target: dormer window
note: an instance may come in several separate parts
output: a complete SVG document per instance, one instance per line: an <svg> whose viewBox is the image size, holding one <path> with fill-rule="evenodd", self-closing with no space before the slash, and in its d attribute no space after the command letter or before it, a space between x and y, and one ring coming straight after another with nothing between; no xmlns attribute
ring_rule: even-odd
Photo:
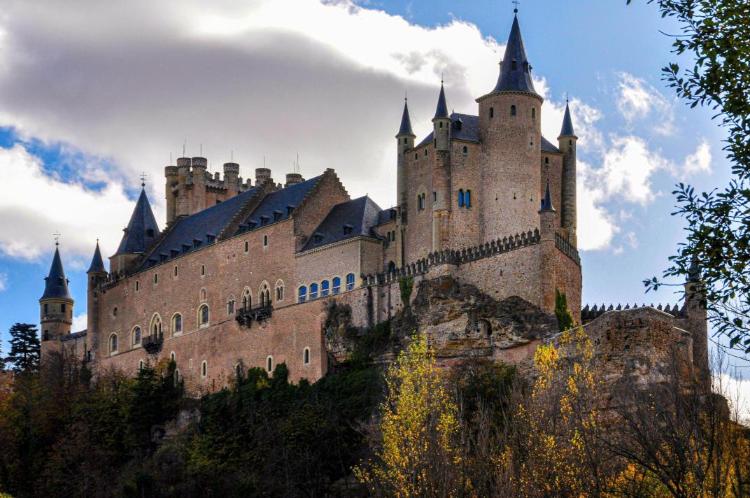
<svg viewBox="0 0 750 498"><path fill-rule="evenodd" d="M184 253L188 252L191 248L191 246L187 244L182 244L182 252Z"/></svg>
<svg viewBox="0 0 750 498"><path fill-rule="evenodd" d="M206 240L209 244L214 242L216 238L216 236L212 234L207 234L206 236Z"/></svg>
<svg viewBox="0 0 750 498"><path fill-rule="evenodd" d="M286 209L287 209L287 216L291 216L294 210L294 206L290 205L288 205Z"/></svg>
<svg viewBox="0 0 750 498"><path fill-rule="evenodd" d="M462 152L464 156L468 155L468 148L467 146L463 146Z"/></svg>
<svg viewBox="0 0 750 498"><path fill-rule="evenodd" d="M517 70L517 62L514 58L511 63L511 68L513 71Z"/></svg>
<svg viewBox="0 0 750 498"><path fill-rule="evenodd" d="M147 237L154 237L154 230L152 229L147 229L146 232Z"/></svg>
<svg viewBox="0 0 750 498"><path fill-rule="evenodd" d="M263 216L260 217L260 222L261 226L266 225L270 219L268 216L263 215Z"/></svg>
<svg viewBox="0 0 750 498"><path fill-rule="evenodd" d="M352 233L353 229L353 226L348 224L347 224L343 226L343 231L344 235L348 235Z"/></svg>
<svg viewBox="0 0 750 498"><path fill-rule="evenodd" d="M196 248L200 247L200 246L202 243L203 242L199 239L194 239L193 242L193 247Z"/></svg>
<svg viewBox="0 0 750 498"><path fill-rule="evenodd" d="M323 235L319 233L315 233L313 236L313 240L315 243L319 243L323 241L324 236Z"/></svg>
<svg viewBox="0 0 750 498"><path fill-rule="evenodd" d="M280 211L274 211L273 215L274 221L278 221L281 220L282 216L283 213Z"/></svg>

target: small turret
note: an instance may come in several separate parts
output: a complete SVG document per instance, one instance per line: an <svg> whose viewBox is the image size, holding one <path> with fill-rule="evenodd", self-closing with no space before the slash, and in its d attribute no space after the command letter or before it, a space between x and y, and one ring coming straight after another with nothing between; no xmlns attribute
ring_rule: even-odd
<svg viewBox="0 0 750 498"><path fill-rule="evenodd" d="M576 149L577 137L574 130L569 105L566 101L566 106L561 131L558 140L559 149L563 154L562 183L562 204L561 223L563 228L567 231L568 239L573 245L577 245L577 203L576 180Z"/></svg>
<svg viewBox="0 0 750 498"><path fill-rule="evenodd" d="M157 238L160 232L144 189L143 187L128 225L124 230L124 233L117 251L110 259L111 271L116 274L120 274L130 269L132 263L136 261L139 256L144 254Z"/></svg>
<svg viewBox="0 0 750 498"><path fill-rule="evenodd" d="M39 301L40 305L40 320L42 332L42 341L44 342L60 338L64 335L69 334L72 323L74 301L71 296L68 287L69 282L65 275L59 251L59 247L56 243L55 252L48 276L45 279L45 290Z"/></svg>
<svg viewBox="0 0 750 498"><path fill-rule="evenodd" d="M97 328L99 321L100 311L98 301L100 285L106 282L108 274L105 268L98 241L97 241L94 254L89 268L87 272L88 281L87 282L87 326L88 336L95 341L98 336L94 332ZM91 349L96 351L96 346Z"/></svg>
<svg viewBox="0 0 750 498"><path fill-rule="evenodd" d="M451 121L448 112L443 82L441 80L441 86L437 105L435 115L432 120L434 128L434 134L435 146L438 151L448 151L450 146L450 125Z"/></svg>
<svg viewBox="0 0 750 498"><path fill-rule="evenodd" d="M176 189L179 185L179 168L175 165L169 165L165 167L165 191L167 224L171 224L176 217L177 192Z"/></svg>
<svg viewBox="0 0 750 498"><path fill-rule="evenodd" d="M708 347L707 304L704 284L701 275L700 267L697 258L693 257L686 282L684 286L685 300L683 311L684 319L684 328L691 333L693 341L693 364L697 381L706 392L710 392L711 382L711 376Z"/></svg>
<svg viewBox="0 0 750 498"><path fill-rule="evenodd" d="M406 204L408 194L407 189L406 155L408 151L414 148L414 142L416 137L412 130L407 100L405 97L403 111L400 128L396 136L397 142L397 204L402 206Z"/></svg>
<svg viewBox="0 0 750 498"><path fill-rule="evenodd" d="M271 170L267 168L256 168L255 173L256 186L260 186L267 181L272 181L271 174Z"/></svg>
<svg viewBox="0 0 750 498"><path fill-rule="evenodd" d="M227 196L230 197L237 194L240 190L239 177L239 163L229 162L223 164L224 180L224 184L228 192Z"/></svg>
<svg viewBox="0 0 750 498"><path fill-rule="evenodd" d="M300 173L287 173L286 176L286 181L284 187L286 187L297 184L301 183L305 180L304 179Z"/></svg>

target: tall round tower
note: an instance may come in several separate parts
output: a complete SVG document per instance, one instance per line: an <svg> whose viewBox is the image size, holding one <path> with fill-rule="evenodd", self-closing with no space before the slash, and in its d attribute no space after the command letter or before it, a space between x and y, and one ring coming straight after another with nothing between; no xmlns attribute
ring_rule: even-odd
<svg viewBox="0 0 750 498"><path fill-rule="evenodd" d="M42 345L46 350L50 341L57 341L63 336L71 333L74 301L68 291L68 282L66 278L60 256L58 243L56 247L51 267L48 275L45 279L45 290L39 301L40 307L40 322L42 333Z"/></svg>
<svg viewBox="0 0 750 498"><path fill-rule="evenodd" d="M566 230L570 242L577 247L577 204L576 181L576 146L578 137L575 134L568 104L566 102L566 107L560 135L558 139L559 150L563 153L562 184L562 228Z"/></svg>
<svg viewBox="0 0 750 498"><path fill-rule="evenodd" d="M482 145L481 170L481 208L480 225L483 240L489 240L532 229L539 226L538 208L541 200L541 172L539 166L541 159L541 106L544 100L535 91L531 76L531 67L527 58L517 16L515 16L503 59L500 65L500 74L495 88L489 93L477 99L479 110L479 132Z"/></svg>
<svg viewBox="0 0 750 498"><path fill-rule="evenodd" d="M406 155L408 151L414 148L414 142L416 137L412 130L407 100L405 97L404 102L404 106L400 128L395 138L397 139L397 204L404 209L407 201L407 186Z"/></svg>

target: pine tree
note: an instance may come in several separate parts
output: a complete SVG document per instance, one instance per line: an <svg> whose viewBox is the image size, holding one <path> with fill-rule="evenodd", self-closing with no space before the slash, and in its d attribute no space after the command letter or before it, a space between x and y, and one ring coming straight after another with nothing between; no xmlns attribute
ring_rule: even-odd
<svg viewBox="0 0 750 498"><path fill-rule="evenodd" d="M566 295L558 290L556 288L555 312L558 322L559 330L562 332L574 327L574 320L572 314L568 308Z"/></svg>
<svg viewBox="0 0 750 498"><path fill-rule="evenodd" d="M36 328L33 324L15 323L9 330L11 337L10 341L11 349L6 361L13 365L13 371L17 373L38 371L40 360L40 342Z"/></svg>

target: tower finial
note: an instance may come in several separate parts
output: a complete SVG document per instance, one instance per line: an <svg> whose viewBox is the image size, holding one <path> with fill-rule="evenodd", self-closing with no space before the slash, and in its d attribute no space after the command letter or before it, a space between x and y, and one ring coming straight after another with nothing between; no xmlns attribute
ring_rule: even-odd
<svg viewBox="0 0 750 498"><path fill-rule="evenodd" d="M144 188L146 183L147 175L145 172L142 172L140 176L141 183L141 187Z"/></svg>
<svg viewBox="0 0 750 498"><path fill-rule="evenodd" d="M53 235L55 242L55 246L58 247L59 245L59 239L61 235L59 232L54 232Z"/></svg>
<svg viewBox="0 0 750 498"><path fill-rule="evenodd" d="M515 7L514 8L514 14L517 14L518 12L518 5L520 4L519 0L513 0L512 3L513 3Z"/></svg>

